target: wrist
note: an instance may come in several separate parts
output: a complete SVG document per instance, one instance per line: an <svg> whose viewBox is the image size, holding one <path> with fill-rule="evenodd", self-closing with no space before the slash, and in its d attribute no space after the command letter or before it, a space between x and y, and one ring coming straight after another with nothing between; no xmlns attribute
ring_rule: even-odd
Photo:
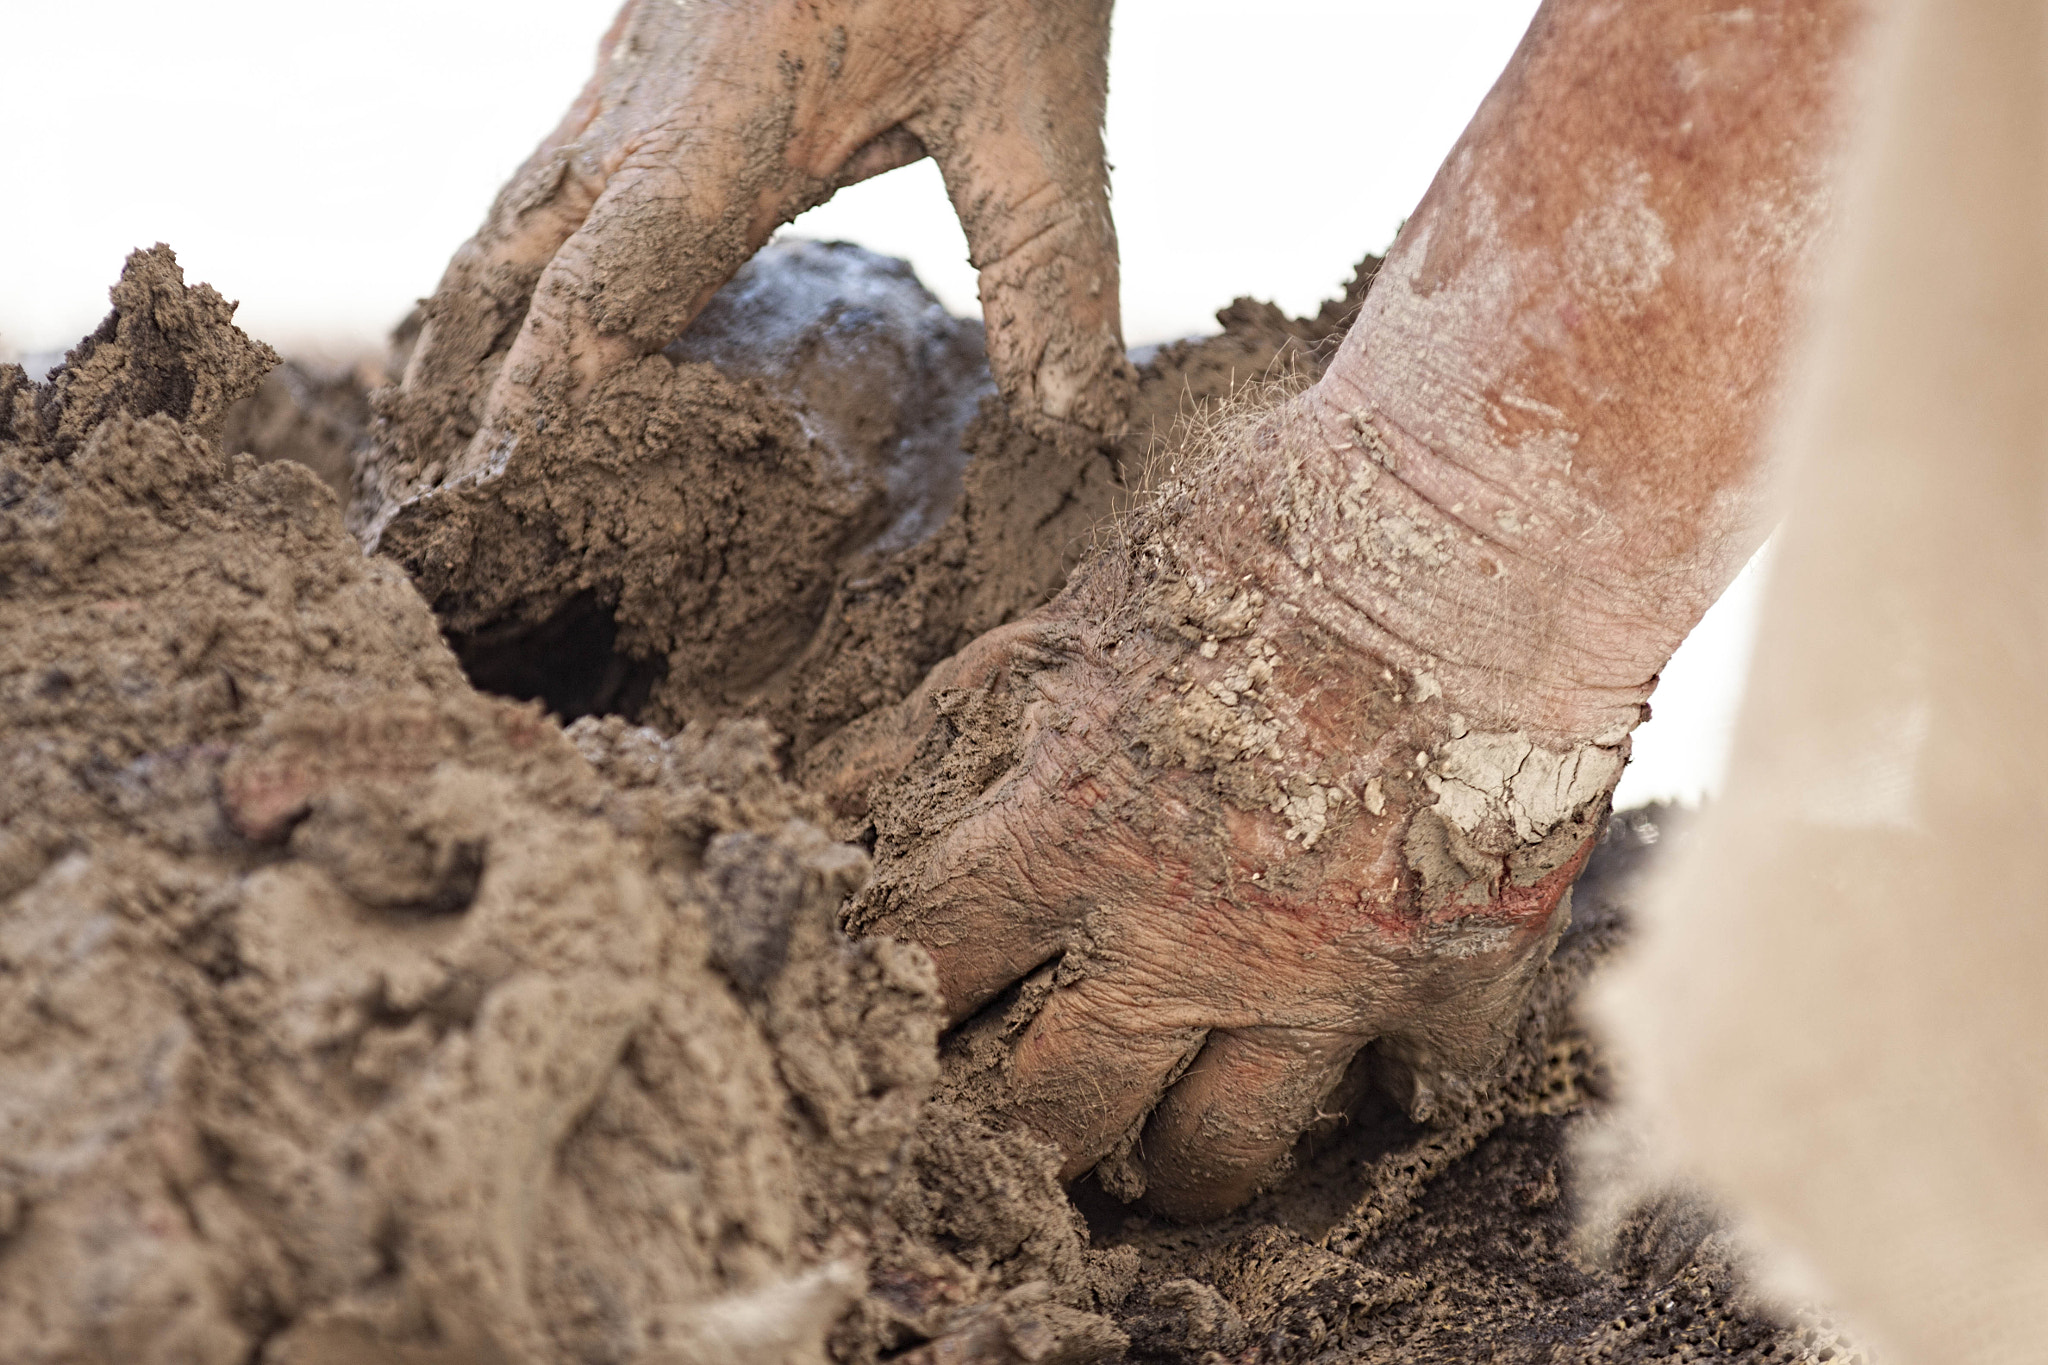
<svg viewBox="0 0 2048 1365"><path fill-rule="evenodd" d="M1312 408L1299 402L1239 422L1201 451L1181 451L1167 471L1158 499L1128 519L1120 552L1095 562L1052 613L1082 648L1120 676L1107 693L1127 698L1124 728L1153 765L1205 774L1205 785L1249 816L1236 841L1258 859L1314 856L1362 881L1338 899L1399 919L1420 906L1416 928L1480 918L1540 931L1568 880L1553 880L1590 846L1621 768L1646 685L1594 700L1567 680L1548 684L1483 653L1478 666L1444 642L1443 602L1514 571L1475 567L1485 545L1386 471L1315 439Z"/></svg>
<svg viewBox="0 0 2048 1365"><path fill-rule="evenodd" d="M1373 412L1339 407L1321 387L1211 437L1209 448L1182 451L1167 474L1157 503L1132 528L1167 572L1201 595L1234 586L1256 589L1275 611L1317 631L1337 654L1356 655L1358 668L1393 672L1397 691L1413 704L1440 702L1445 726L1525 734L1560 750L1588 743L1615 745L1639 722L1657 671L1698 611L1686 602L1683 621L1648 620L1608 579L1564 564L1572 546L1548 517L1454 469Z"/></svg>

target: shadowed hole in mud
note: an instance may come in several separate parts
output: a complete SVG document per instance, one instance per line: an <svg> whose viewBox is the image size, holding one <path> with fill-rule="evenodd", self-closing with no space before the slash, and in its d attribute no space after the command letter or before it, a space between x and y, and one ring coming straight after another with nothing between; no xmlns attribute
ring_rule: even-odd
<svg viewBox="0 0 2048 1365"><path fill-rule="evenodd" d="M616 714L634 722L667 671L667 659L637 659L618 650L614 608L588 590L571 598L553 615L537 623L507 622L467 634L450 632L447 638L469 679L480 690L521 700L538 700L565 724L583 716Z"/></svg>

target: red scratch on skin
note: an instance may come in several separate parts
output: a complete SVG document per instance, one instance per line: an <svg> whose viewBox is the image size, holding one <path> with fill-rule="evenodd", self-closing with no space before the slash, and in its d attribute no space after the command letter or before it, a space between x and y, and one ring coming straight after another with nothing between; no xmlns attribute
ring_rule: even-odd
<svg viewBox="0 0 2048 1365"><path fill-rule="evenodd" d="M1586 838L1566 862L1536 882L1526 886L1507 885L1492 902L1479 907L1460 906L1429 919L1414 913L1413 897L1398 883L1378 896L1363 893L1350 922L1363 922L1392 940L1411 941L1421 938L1426 929L1459 922L1494 921L1537 931L1549 923L1559 901L1580 875L1597 841L1597 834Z"/></svg>
<svg viewBox="0 0 2048 1365"><path fill-rule="evenodd" d="M1398 888L1393 896L1373 900L1370 904L1378 908L1366 910L1361 917L1363 921L1390 938L1403 939L1414 937L1419 927L1419 920L1404 914L1397 908L1400 899Z"/></svg>
<svg viewBox="0 0 2048 1365"><path fill-rule="evenodd" d="M1507 886L1490 908L1499 918L1533 924L1547 924L1559 901L1575 881L1588 860L1597 840L1597 835L1589 835L1565 863L1538 881L1526 887Z"/></svg>

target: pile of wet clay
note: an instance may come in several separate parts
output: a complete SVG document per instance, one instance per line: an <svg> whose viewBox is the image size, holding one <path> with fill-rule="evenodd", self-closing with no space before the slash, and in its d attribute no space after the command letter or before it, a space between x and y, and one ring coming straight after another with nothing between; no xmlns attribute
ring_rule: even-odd
<svg viewBox="0 0 2048 1365"><path fill-rule="evenodd" d="M1054 516L1001 481L1050 457L988 406L969 327L914 308L818 322L860 280L817 291L781 368L736 360L711 325L645 367L612 469L644 491L684 462L836 521L797 546L706 523L737 504L605 500L597 479L551 503L546 461L466 483L357 458L355 515L407 561L363 553L330 486L276 447L306 436L361 456L345 386L253 394L276 357L231 326L232 308L158 249L131 257L107 321L44 382L0 368L0 1084L0 1345L19 1362L867 1362L1844 1359L1826 1330L1780 1328L1750 1296L1712 1219L1677 1196L1638 1208L1599 1256L1575 1241L1569 1142L1599 1111L1607 1082L1570 1002L1621 933L1658 827L1644 816L1614 822L1501 1077L1440 1128L1417 1126L1379 1098L1304 1144L1295 1176L1236 1215L1199 1229L1156 1223L1085 1183L1068 1200L1051 1151L948 1098L931 966L916 947L841 934L836 915L867 859L825 833L829 812L791 782L765 714L823 732L907 691L925 654L1050 592L1094 517L1140 486L1148 432L1280 362L1313 370L1371 277L1313 322L1238 303L1219 338L1167 347L1141 366L1139 433L1117 450L1051 447L1070 475ZM722 548L705 612L730 629L755 556L778 552L814 586L783 640L803 660L871 639L882 663L790 668L804 687L718 680L682 622L656 635L642 554L661 536ZM610 620L617 666L659 664L638 725L600 705L565 727L541 705L479 691L457 650L515 672L576 602ZM557 555L522 570L536 598L481 597L499 531ZM832 374L898 385L891 404L828 402ZM832 336L887 340L895 359L829 360ZM1034 559L992 586L976 565L1026 542ZM926 626L863 636L852 625L923 617Z"/></svg>
<svg viewBox="0 0 2048 1365"><path fill-rule="evenodd" d="M937 1065L933 978L921 950L838 933L835 906L863 876L864 855L821 834L813 805L778 778L769 734L746 720L665 737L610 718L572 726L470 687L420 597L392 562L363 556L331 491L300 464L224 454L218 430L275 358L231 327L229 306L158 249L131 257L108 320L45 385L0 370L0 950L0 1342L9 1361L804 1361L865 1358L945 1333L950 1314L1022 1287L983 1328L1107 1348L1108 1324L1078 1312L1093 1280L1075 1216L1042 1217L1058 1196L1042 1153L1003 1142L920 1183L951 1135L918 1133ZM882 1294L888 1275L915 1276L918 1294ZM1028 1193L1036 1216L994 1227Z"/></svg>

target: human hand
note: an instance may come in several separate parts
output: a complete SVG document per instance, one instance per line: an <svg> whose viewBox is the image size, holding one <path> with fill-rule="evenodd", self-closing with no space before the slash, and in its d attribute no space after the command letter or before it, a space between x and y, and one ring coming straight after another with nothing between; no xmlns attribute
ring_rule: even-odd
<svg viewBox="0 0 2048 1365"><path fill-rule="evenodd" d="M931 154L939 162L978 268L992 370L1014 414L1040 426L1070 424L1101 435L1117 429L1130 380L1120 336L1116 247L1101 142L1109 11L1106 0L832 0L816 4L628 0L601 44L596 72L567 115L499 195L483 228L456 254L432 300L391 415L400 455L418 468L437 460L448 475L483 466L515 439L543 400L575 403L602 374L667 345L778 226L848 185Z"/></svg>
<svg viewBox="0 0 2048 1365"><path fill-rule="evenodd" d="M1277 592L1254 525L1222 519L1257 476L1239 471L1166 489L1161 522L1087 565L1062 597L1034 616L987 634L935 670L916 696L811 755L809 781L848 813L866 809L875 829L876 877L854 902L853 926L919 941L934 955L951 1022L959 1024L1021 982L1035 1014L1008 1045L993 1102L1059 1146L1068 1180L1097 1166L1107 1187L1177 1216L1201 1217L1236 1206L1283 1168L1297 1137L1319 1117L1362 1047L1375 1043L1375 1071L1418 1119L1456 1110L1464 1087L1491 1069L1514 1035L1528 988L1568 917L1565 897L1601 829L1622 751L1590 744L1552 750L1518 733L1485 734L1451 710L1430 682L1336 638L1318 624L1319 584L1300 580Z"/></svg>

